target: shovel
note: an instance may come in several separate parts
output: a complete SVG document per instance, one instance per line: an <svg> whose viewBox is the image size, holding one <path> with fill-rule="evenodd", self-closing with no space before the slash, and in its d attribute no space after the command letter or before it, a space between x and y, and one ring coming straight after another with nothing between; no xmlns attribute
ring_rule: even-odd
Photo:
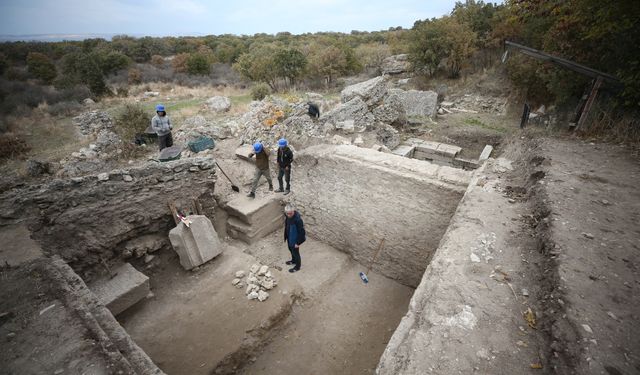
<svg viewBox="0 0 640 375"><path fill-rule="evenodd" d="M381 241L379 246L368 268L366 273L362 272L358 273L362 281L366 284L370 281L369 280L366 274L370 272L372 267L375 262L375 260L379 254L382 249L385 240L384 237Z"/></svg>
<svg viewBox="0 0 640 375"><path fill-rule="evenodd" d="M216 165L227 179L228 179L231 184L232 190L236 192L238 192L240 191L238 186L234 185L233 182L224 171L216 161L215 163Z"/></svg>

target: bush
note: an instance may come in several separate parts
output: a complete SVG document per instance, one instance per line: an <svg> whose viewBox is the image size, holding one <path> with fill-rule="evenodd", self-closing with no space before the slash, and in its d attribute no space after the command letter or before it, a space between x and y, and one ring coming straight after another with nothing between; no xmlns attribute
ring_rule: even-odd
<svg viewBox="0 0 640 375"><path fill-rule="evenodd" d="M263 100L266 96L270 94L270 90L269 86L265 83L259 83L252 87L251 91L251 95L253 100Z"/></svg>
<svg viewBox="0 0 640 375"><path fill-rule="evenodd" d="M29 73L35 77L41 80L47 84L50 84L54 80L57 75L56 67L47 56L41 53L35 52L30 52L27 57L27 65Z"/></svg>
<svg viewBox="0 0 640 375"><path fill-rule="evenodd" d="M2 133L0 136L0 160L8 159L12 159L21 155L29 151L30 149L25 140L13 134L9 133Z"/></svg>
<svg viewBox="0 0 640 375"><path fill-rule="evenodd" d="M194 75L208 75L210 68L210 64L206 56L199 53L191 54L187 60L186 63L188 73Z"/></svg>
<svg viewBox="0 0 640 375"><path fill-rule="evenodd" d="M0 53L0 75L3 75L6 70L7 70L9 65L4 54Z"/></svg>
<svg viewBox="0 0 640 375"><path fill-rule="evenodd" d="M187 53L180 53L174 57L171 63L175 73L182 73L187 72L187 60L189 59L190 55Z"/></svg>
<svg viewBox="0 0 640 375"><path fill-rule="evenodd" d="M131 68L128 72L128 84L132 85L135 84L140 84L142 81L142 75L139 69L135 68Z"/></svg>
<svg viewBox="0 0 640 375"><path fill-rule="evenodd" d="M164 65L164 59L162 56L158 55L153 55L151 58L151 63L156 66L161 67Z"/></svg>
<svg viewBox="0 0 640 375"><path fill-rule="evenodd" d="M9 80L16 81L26 81L28 78L28 74L26 70L22 68L13 66L7 69L6 76Z"/></svg>
<svg viewBox="0 0 640 375"><path fill-rule="evenodd" d="M133 142L136 135L144 132L151 122L151 118L141 105L137 104L127 104L121 112L115 117L115 129L118 135L127 143Z"/></svg>

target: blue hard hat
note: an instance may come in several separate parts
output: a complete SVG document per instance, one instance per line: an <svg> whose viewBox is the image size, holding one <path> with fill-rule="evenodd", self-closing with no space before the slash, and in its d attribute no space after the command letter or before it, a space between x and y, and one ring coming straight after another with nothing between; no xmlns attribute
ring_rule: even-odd
<svg viewBox="0 0 640 375"><path fill-rule="evenodd" d="M253 146L254 151L257 153L261 152L263 148L263 146L260 142L256 142Z"/></svg>
<svg viewBox="0 0 640 375"><path fill-rule="evenodd" d="M164 112L165 110L165 106L161 104L157 104L159 105L156 105L156 112L160 112L160 111Z"/></svg>
<svg viewBox="0 0 640 375"><path fill-rule="evenodd" d="M281 138L278 142L279 147L283 147L287 146L288 143L286 139L285 138Z"/></svg>

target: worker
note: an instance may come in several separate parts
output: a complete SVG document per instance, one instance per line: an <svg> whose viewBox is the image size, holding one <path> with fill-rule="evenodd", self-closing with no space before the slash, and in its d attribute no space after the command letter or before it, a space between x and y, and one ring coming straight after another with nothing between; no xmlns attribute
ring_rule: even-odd
<svg viewBox="0 0 640 375"><path fill-rule="evenodd" d="M273 191L273 187L272 180L270 175L269 160L269 156L262 143L256 142L253 146L253 151L249 155L250 158L255 156L256 160L256 168L252 184L252 188L250 193L247 196L251 198L255 198L255 192L257 188L260 177L264 175L268 182L269 186L269 191Z"/></svg>
<svg viewBox="0 0 640 375"><path fill-rule="evenodd" d="M165 148L173 146L172 133L171 135L172 126L169 118L166 113L164 105L158 104L156 107L156 115L152 118L151 123L152 128L158 136L159 150L161 151Z"/></svg>
<svg viewBox="0 0 640 375"><path fill-rule="evenodd" d="M294 266L288 271L292 273L299 271L301 268L300 246L306 241L306 235L303 222L300 215L291 204L287 204L285 208L285 217L284 240L287 243L292 259L284 263Z"/></svg>
<svg viewBox="0 0 640 375"><path fill-rule="evenodd" d="M312 119L318 119L320 116L320 112L319 107L315 104L311 102L309 102L307 103L308 107L308 111L309 117L310 115Z"/></svg>
<svg viewBox="0 0 640 375"><path fill-rule="evenodd" d="M286 195L290 193L290 184L291 166L293 159L293 153L288 145L288 141L284 138L283 138L278 141L277 163L279 168L278 179L279 184L279 188L276 192L282 192ZM283 176L286 183L286 190L283 190Z"/></svg>

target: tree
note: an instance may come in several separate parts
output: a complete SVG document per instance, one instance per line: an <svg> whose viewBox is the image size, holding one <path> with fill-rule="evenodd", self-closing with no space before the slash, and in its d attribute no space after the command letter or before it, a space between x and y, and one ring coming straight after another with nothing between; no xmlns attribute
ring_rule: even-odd
<svg viewBox="0 0 640 375"><path fill-rule="evenodd" d="M4 54L0 53L0 75L3 75L6 70L7 70L9 65Z"/></svg>
<svg viewBox="0 0 640 375"><path fill-rule="evenodd" d="M95 55L78 52L67 55L62 59L62 70L64 75L63 79L59 81L59 84L64 87L72 86L78 84L86 84L94 95L99 96L108 94L109 90L105 83L98 59Z"/></svg>
<svg viewBox="0 0 640 375"><path fill-rule="evenodd" d="M368 43L357 46L355 50L355 56L364 68L370 70L374 70L377 74L381 74L382 64L385 58L391 56L391 51L389 45L378 43Z"/></svg>
<svg viewBox="0 0 640 375"><path fill-rule="evenodd" d="M249 52L243 53L237 60L233 67L237 72L247 79L257 82L265 82L274 91L278 91L278 67L275 61L275 57L279 48L272 44L260 44L256 43L252 47Z"/></svg>
<svg viewBox="0 0 640 375"><path fill-rule="evenodd" d="M27 57L27 67L30 74L48 84L49 84L54 80L57 75L56 67L47 56L41 53L35 52L30 52Z"/></svg>
<svg viewBox="0 0 640 375"><path fill-rule="evenodd" d="M182 73L187 72L187 60L189 59L190 55L191 54L185 53L181 53L173 57L171 63L175 73Z"/></svg>
<svg viewBox="0 0 640 375"><path fill-rule="evenodd" d="M274 57L274 62L277 68L278 75L283 78L288 79L291 85L295 85L296 80L301 76L305 69L307 64L307 59L301 52L295 49L284 49L277 52Z"/></svg>

